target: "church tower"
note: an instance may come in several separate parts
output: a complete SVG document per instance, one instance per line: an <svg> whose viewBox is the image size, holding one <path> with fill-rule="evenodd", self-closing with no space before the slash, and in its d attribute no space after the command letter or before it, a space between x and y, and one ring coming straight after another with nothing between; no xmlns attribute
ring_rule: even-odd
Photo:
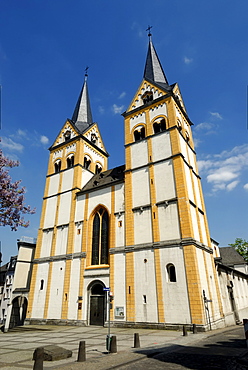
<svg viewBox="0 0 248 370"><path fill-rule="evenodd" d="M125 120L125 146L126 158L125 181L125 195L126 281L127 321L134 322L156 322L160 324L193 323L204 326L206 322L205 299L210 300L210 308L211 321L218 322L222 317L222 307L210 239L200 177L198 171L191 128L192 124L188 116L178 84L169 85L149 33L149 44L143 80L130 105L123 115Z"/></svg>

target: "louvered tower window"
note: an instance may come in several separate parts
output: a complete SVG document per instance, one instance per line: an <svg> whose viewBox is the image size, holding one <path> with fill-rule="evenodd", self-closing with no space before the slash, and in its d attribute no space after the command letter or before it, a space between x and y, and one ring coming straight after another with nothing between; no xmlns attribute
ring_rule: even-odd
<svg viewBox="0 0 248 370"><path fill-rule="evenodd" d="M92 265L107 264L108 264L108 239L109 219L107 211L102 208L100 208L96 213L94 217L93 224L92 247L92 262L91 260Z"/></svg>

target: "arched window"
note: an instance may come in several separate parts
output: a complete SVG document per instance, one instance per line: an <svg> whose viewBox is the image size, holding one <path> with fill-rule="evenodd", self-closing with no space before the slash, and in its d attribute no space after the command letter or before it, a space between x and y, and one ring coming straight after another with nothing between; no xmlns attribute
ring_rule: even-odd
<svg viewBox="0 0 248 370"><path fill-rule="evenodd" d="M173 264L169 264L167 265L168 281L171 282L176 282L176 270L174 265Z"/></svg>
<svg viewBox="0 0 248 370"><path fill-rule="evenodd" d="M107 211L104 208L100 208L96 213L94 217L93 223L92 244L92 257L91 264L94 265L104 264L108 264L108 249L109 227L109 219Z"/></svg>
<svg viewBox="0 0 248 370"><path fill-rule="evenodd" d="M71 136L71 132L68 130L67 130L64 135L64 137L65 141L66 141L70 140Z"/></svg>
<svg viewBox="0 0 248 370"><path fill-rule="evenodd" d="M147 92L142 96L143 104L147 104L149 102L153 100L153 96L152 92Z"/></svg>
<svg viewBox="0 0 248 370"><path fill-rule="evenodd" d="M44 282L43 278L40 282L40 290L43 290L44 286Z"/></svg>
<svg viewBox="0 0 248 370"><path fill-rule="evenodd" d="M74 157L72 154L72 156L67 158L67 168L70 168L74 166Z"/></svg>
<svg viewBox="0 0 248 370"><path fill-rule="evenodd" d="M145 128L143 125L142 127L138 127L134 132L134 140L137 141L141 140L145 138Z"/></svg>
<svg viewBox="0 0 248 370"><path fill-rule="evenodd" d="M58 161L54 164L54 168L56 174L57 173L61 171L61 161L60 160Z"/></svg>
<svg viewBox="0 0 248 370"><path fill-rule="evenodd" d="M165 131L166 129L166 122L164 118L163 118L159 120L156 120L153 125L154 131L155 134L161 132Z"/></svg>
<svg viewBox="0 0 248 370"><path fill-rule="evenodd" d="M97 174L101 173L102 169L102 167L100 165L96 164L95 169L95 174Z"/></svg>
<svg viewBox="0 0 248 370"><path fill-rule="evenodd" d="M84 168L89 170L90 169L91 161L88 157L85 156L84 159Z"/></svg>

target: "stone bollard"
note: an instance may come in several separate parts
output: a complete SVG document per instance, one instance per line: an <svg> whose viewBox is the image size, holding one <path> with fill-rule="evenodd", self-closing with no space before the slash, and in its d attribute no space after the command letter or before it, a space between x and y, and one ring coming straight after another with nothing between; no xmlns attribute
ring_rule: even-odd
<svg viewBox="0 0 248 370"><path fill-rule="evenodd" d="M77 362L82 362L86 361L86 342L84 341L80 341L79 344L78 357Z"/></svg>
<svg viewBox="0 0 248 370"><path fill-rule="evenodd" d="M197 334L197 329L196 324L193 324L193 334Z"/></svg>
<svg viewBox="0 0 248 370"><path fill-rule="evenodd" d="M245 332L246 345L248 348L248 319L243 319L244 330Z"/></svg>
<svg viewBox="0 0 248 370"><path fill-rule="evenodd" d="M117 341L116 336L112 336L111 338L110 347L110 353L117 353Z"/></svg>
<svg viewBox="0 0 248 370"><path fill-rule="evenodd" d="M34 363L33 370L43 370L44 351L44 349L43 347L39 347L37 348L36 348L33 355Z"/></svg>
<svg viewBox="0 0 248 370"><path fill-rule="evenodd" d="M140 348L140 346L139 333L134 333L134 348Z"/></svg>
<svg viewBox="0 0 248 370"><path fill-rule="evenodd" d="M186 325L183 325L183 336L187 336L188 334Z"/></svg>

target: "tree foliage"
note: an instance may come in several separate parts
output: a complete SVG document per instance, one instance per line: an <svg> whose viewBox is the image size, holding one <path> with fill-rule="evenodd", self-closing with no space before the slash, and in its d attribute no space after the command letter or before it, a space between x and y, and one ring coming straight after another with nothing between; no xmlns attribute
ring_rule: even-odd
<svg viewBox="0 0 248 370"><path fill-rule="evenodd" d="M234 243L232 244L228 244L233 247L234 247L237 252L242 256L243 256L247 263L248 261L248 242L244 239L240 238L236 238Z"/></svg>
<svg viewBox="0 0 248 370"><path fill-rule="evenodd" d="M35 213L35 210L24 204L25 187L19 187L21 180L13 182L9 174L9 169L14 167L19 166L19 162L11 160L4 156L2 151L0 148L0 226L10 226L12 230L16 230L20 226L27 227L29 224L29 222L24 220L23 214L31 214Z"/></svg>

